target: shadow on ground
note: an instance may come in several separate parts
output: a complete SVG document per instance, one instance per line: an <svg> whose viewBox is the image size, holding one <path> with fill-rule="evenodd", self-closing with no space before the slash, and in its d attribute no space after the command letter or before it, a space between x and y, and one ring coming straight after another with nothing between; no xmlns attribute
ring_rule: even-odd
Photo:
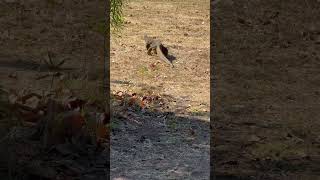
<svg viewBox="0 0 320 180"><path fill-rule="evenodd" d="M192 117L181 117L172 112L158 110L126 108L120 111L118 110L124 107L117 107L113 106L112 109L115 112L111 121L112 132L111 135L111 179L121 178L146 180L153 179L209 179L210 168L209 165L209 151L210 147L209 142L210 137L209 130L209 122Z"/></svg>

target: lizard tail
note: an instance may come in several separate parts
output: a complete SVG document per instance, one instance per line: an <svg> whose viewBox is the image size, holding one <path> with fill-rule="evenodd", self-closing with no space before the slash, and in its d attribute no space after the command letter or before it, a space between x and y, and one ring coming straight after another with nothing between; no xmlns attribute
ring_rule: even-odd
<svg viewBox="0 0 320 180"><path fill-rule="evenodd" d="M156 48L157 54L160 58L160 59L164 61L172 67L174 67L174 64L173 66L172 61L171 63L163 53L160 48L160 46L157 46Z"/></svg>

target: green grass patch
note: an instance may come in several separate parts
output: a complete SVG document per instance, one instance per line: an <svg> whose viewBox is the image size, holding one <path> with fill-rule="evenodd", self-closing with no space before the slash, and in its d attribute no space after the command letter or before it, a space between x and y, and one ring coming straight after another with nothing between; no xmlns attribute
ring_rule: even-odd
<svg viewBox="0 0 320 180"><path fill-rule="evenodd" d="M149 74L150 74L150 73L147 67L143 66L141 66L140 68L139 66L138 72L140 75L145 76Z"/></svg>

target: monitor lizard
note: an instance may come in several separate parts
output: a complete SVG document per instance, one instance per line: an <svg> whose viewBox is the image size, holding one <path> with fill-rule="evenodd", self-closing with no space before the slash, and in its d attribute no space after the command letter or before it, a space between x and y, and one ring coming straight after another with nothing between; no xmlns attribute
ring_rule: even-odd
<svg viewBox="0 0 320 180"><path fill-rule="evenodd" d="M165 47L163 45L160 40L158 40L154 37L148 37L145 33L144 38L144 40L146 44L147 52L148 55L157 54L159 58L168 64L172 67L174 67L174 66L171 61L167 58L168 54L168 49Z"/></svg>

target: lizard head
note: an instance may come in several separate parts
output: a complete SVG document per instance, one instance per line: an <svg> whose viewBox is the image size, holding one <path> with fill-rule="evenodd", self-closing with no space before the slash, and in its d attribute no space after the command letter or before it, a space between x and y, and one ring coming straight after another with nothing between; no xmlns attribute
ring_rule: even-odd
<svg viewBox="0 0 320 180"><path fill-rule="evenodd" d="M147 39L148 38L147 34L144 34L144 39Z"/></svg>

